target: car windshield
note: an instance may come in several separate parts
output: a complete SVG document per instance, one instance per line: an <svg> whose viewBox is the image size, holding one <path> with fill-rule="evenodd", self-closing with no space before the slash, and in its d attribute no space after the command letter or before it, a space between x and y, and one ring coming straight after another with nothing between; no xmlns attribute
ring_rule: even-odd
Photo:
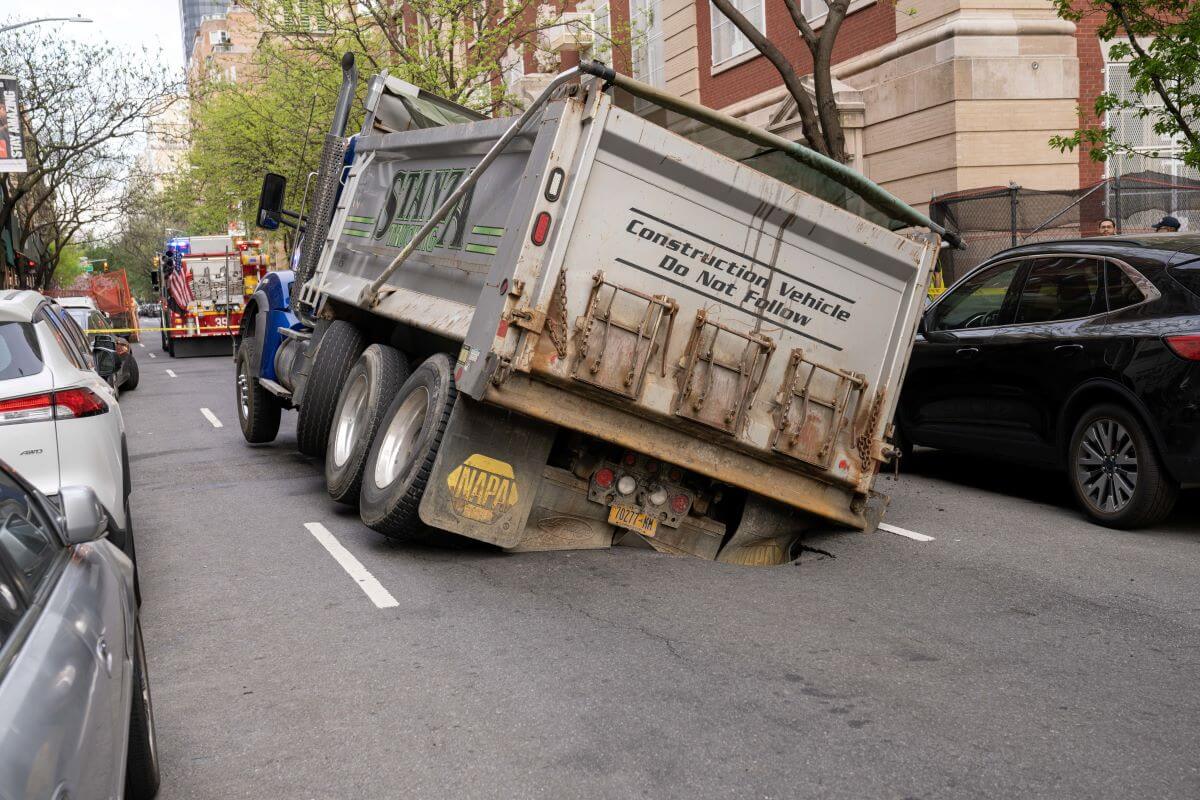
<svg viewBox="0 0 1200 800"><path fill-rule="evenodd" d="M32 324L20 322L0 322L0 380L8 380L35 374L42 370L43 364L35 333Z"/></svg>

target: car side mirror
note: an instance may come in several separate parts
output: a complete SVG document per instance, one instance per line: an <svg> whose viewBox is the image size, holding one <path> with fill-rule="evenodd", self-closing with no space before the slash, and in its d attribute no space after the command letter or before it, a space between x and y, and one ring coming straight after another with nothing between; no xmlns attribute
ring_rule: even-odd
<svg viewBox="0 0 1200 800"><path fill-rule="evenodd" d="M102 538L107 532L109 523L107 515L95 492L91 487L80 485L65 486L59 491L62 508L62 534L67 545L83 544Z"/></svg>
<svg viewBox="0 0 1200 800"><path fill-rule="evenodd" d="M927 326L927 315L924 311L918 320L917 333L923 336L927 336L928 331Z"/></svg>
<svg viewBox="0 0 1200 800"><path fill-rule="evenodd" d="M93 338L93 345L92 352L96 370L99 375L106 380L116 373L119 365L117 355L116 336L108 334L95 334Z"/></svg>
<svg viewBox="0 0 1200 800"><path fill-rule="evenodd" d="M282 208L288 179L281 175L267 172L264 176L257 215L257 226L264 229L273 231L278 229L281 222Z"/></svg>

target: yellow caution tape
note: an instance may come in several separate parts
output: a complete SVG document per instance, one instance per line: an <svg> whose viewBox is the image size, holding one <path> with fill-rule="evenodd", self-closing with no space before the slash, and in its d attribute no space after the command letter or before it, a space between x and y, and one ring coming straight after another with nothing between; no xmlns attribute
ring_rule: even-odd
<svg viewBox="0 0 1200 800"><path fill-rule="evenodd" d="M204 332L217 331L234 332L239 329L235 326L209 326L207 327L159 327L125 328L85 329L84 334L101 334L105 333L114 334L168 331L183 332Z"/></svg>

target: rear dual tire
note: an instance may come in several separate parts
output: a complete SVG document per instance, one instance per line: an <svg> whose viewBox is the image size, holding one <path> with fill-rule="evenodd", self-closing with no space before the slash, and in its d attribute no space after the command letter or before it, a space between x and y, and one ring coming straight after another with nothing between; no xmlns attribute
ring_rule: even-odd
<svg viewBox="0 0 1200 800"><path fill-rule="evenodd" d="M363 334L354 326L344 321L335 320L329 326L319 340L298 414L297 427L297 446L301 453L312 456L325 456L338 400L352 368L367 344Z"/></svg>
<svg viewBox="0 0 1200 800"><path fill-rule="evenodd" d="M437 354L426 360L411 374L385 412L370 448L360 494L360 517L369 527L393 539L409 538L422 530L418 509L429 479L457 394L453 379L451 359L443 354Z"/></svg>
<svg viewBox="0 0 1200 800"><path fill-rule="evenodd" d="M400 391L410 374L407 359L396 349L386 345L374 344L365 349L349 372L334 412L326 450L325 471L327 491L334 500L349 505L358 504L367 459L377 431L392 401Z"/></svg>

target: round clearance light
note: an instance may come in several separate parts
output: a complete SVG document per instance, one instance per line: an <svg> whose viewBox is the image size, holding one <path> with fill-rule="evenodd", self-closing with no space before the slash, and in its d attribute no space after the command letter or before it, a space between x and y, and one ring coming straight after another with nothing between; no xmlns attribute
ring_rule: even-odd
<svg viewBox="0 0 1200 800"><path fill-rule="evenodd" d="M650 504L657 506L662 506L668 501L668 494L666 490L660 487L652 491L649 495L648 499Z"/></svg>
<svg viewBox="0 0 1200 800"><path fill-rule="evenodd" d="M634 493L637 488L637 482L635 478L628 475L623 475L617 482L617 488L619 493L623 495L630 495Z"/></svg>
<svg viewBox="0 0 1200 800"><path fill-rule="evenodd" d="M596 484L601 488L606 489L612 486L614 479L614 474L612 470L608 468L602 468L595 473L593 477Z"/></svg>
<svg viewBox="0 0 1200 800"><path fill-rule="evenodd" d="M684 514L688 510L690 503L689 499L686 495L678 494L671 498L671 509L677 514Z"/></svg>

